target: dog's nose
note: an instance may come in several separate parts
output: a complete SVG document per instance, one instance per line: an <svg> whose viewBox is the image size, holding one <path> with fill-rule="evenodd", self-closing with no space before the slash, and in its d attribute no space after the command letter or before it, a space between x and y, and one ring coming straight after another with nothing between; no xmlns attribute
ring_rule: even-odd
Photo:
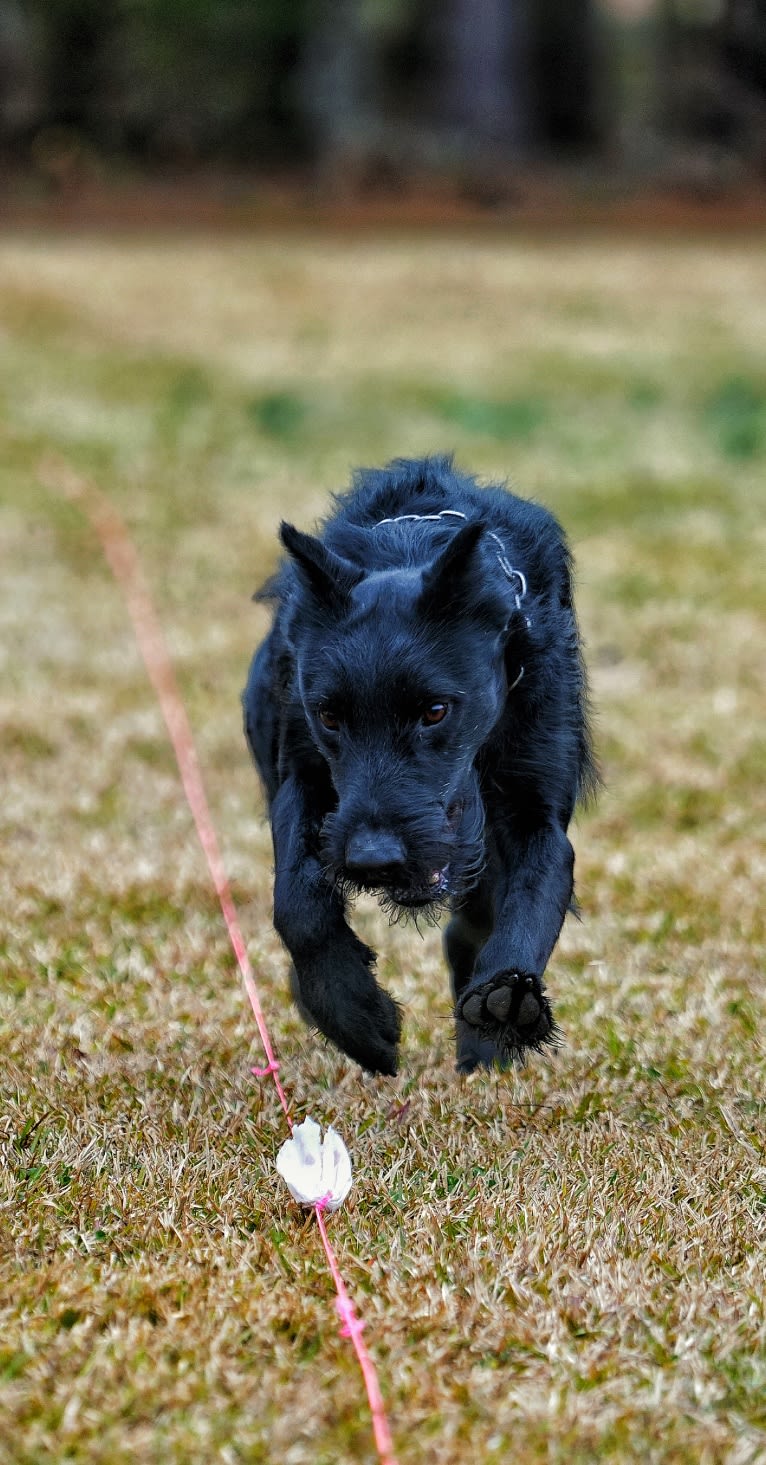
<svg viewBox="0 0 766 1465"><path fill-rule="evenodd" d="M395 834L363 828L351 835L347 842L345 852L345 863L348 873L355 879L370 883L383 880L394 880L403 873L406 861L406 851L402 842Z"/></svg>

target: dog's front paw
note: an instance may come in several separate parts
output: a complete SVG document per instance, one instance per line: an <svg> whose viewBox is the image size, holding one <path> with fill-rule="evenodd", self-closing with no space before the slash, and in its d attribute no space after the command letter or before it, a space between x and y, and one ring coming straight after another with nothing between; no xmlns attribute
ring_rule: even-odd
<svg viewBox="0 0 766 1465"><path fill-rule="evenodd" d="M520 1054L528 1047L539 1049L547 1043L555 1042L556 1030L550 1004L546 996L544 982L537 976L513 972L500 972L489 980L470 985L459 1001L456 1016L483 1038L490 1040L504 1053L509 1055Z"/></svg>

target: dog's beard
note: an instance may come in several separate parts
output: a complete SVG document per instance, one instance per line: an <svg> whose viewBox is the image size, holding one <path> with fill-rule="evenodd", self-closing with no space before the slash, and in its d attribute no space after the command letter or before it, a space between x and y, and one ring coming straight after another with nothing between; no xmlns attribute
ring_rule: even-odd
<svg viewBox="0 0 766 1465"><path fill-rule="evenodd" d="M470 781L460 800L460 814L450 842L434 837L431 818L409 816L403 830L409 848L418 854L406 865L398 884L378 885L361 881L349 875L342 860L335 852L345 845L335 813L328 816L323 827L322 844L325 874L343 900L352 901L362 893L375 894L381 908L392 922L421 917L434 924L442 912L455 906L476 884L484 866L485 850L483 837L484 813L476 773L472 772Z"/></svg>

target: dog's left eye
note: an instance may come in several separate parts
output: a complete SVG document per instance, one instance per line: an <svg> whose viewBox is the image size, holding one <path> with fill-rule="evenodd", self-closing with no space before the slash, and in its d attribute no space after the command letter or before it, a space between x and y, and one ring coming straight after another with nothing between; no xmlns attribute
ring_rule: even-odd
<svg viewBox="0 0 766 1465"><path fill-rule="evenodd" d="M428 705L421 714L421 722L427 726L432 726L438 724L444 719L448 712L449 704L445 702L436 701Z"/></svg>

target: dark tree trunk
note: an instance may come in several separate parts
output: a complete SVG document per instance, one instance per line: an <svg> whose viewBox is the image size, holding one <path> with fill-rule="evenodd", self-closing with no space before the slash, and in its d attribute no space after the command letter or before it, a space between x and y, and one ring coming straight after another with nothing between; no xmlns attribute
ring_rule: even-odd
<svg viewBox="0 0 766 1465"><path fill-rule="evenodd" d="M330 169L345 165L352 168L364 159L372 145L380 126L380 67L378 34L359 0L319 0L313 10L313 21L306 34L297 90L299 106L309 135L309 143L319 164Z"/></svg>
<svg viewBox="0 0 766 1465"><path fill-rule="evenodd" d="M442 13L441 31L444 56L442 110L443 119L476 151L497 150L511 156L521 154L531 138L527 6L519 0L446 0Z"/></svg>

